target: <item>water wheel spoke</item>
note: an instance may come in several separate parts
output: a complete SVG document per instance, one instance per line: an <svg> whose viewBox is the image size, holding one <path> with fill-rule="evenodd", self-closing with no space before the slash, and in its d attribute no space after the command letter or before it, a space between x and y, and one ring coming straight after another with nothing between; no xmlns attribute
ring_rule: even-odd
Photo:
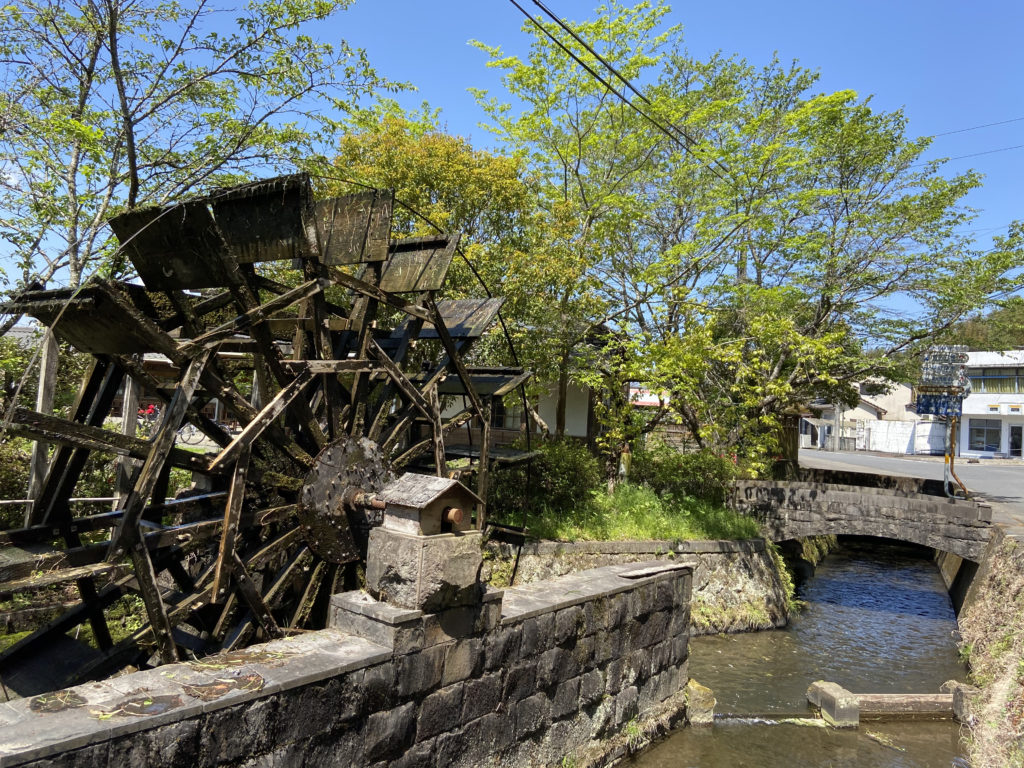
<svg viewBox="0 0 1024 768"><path fill-rule="evenodd" d="M326 562L320 561L315 566L288 624L292 628L298 628L305 624L312 612L328 567Z"/></svg>
<svg viewBox="0 0 1024 768"><path fill-rule="evenodd" d="M312 377L308 370L300 371L290 384L279 391L275 396L232 441L229 445L225 446L210 464L210 470L215 472L220 471L230 462L234 460L243 449L248 450L255 440L260 437L301 393Z"/></svg>
<svg viewBox="0 0 1024 768"><path fill-rule="evenodd" d="M147 459L152 446L149 441L76 422L18 407L14 411L7 431L11 434L75 448L127 456L137 459ZM168 455L169 465L205 473L211 472L210 461L207 457L185 450L173 448Z"/></svg>
<svg viewBox="0 0 1024 768"><path fill-rule="evenodd" d="M248 443L240 449L225 510L213 585L214 594L219 598L227 589L227 582L230 575L230 568L235 556L235 542L238 535L238 527L241 516L245 490L245 484L250 461L250 447Z"/></svg>
<svg viewBox="0 0 1024 768"><path fill-rule="evenodd" d="M282 633L270 609L257 588L245 565L236 553L232 553L232 564L231 575L239 589L239 594L242 600L246 604L258 623L267 635L272 638L280 637Z"/></svg>

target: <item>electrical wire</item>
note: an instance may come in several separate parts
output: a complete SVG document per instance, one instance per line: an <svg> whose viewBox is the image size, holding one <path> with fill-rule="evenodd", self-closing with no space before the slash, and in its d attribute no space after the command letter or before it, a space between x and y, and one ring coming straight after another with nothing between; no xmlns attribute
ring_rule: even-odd
<svg viewBox="0 0 1024 768"><path fill-rule="evenodd" d="M1019 117L1006 120L979 125L932 134L930 138L935 138L950 135L977 130L985 128L1003 125L1017 122L1024 121L1024 117Z"/></svg>
<svg viewBox="0 0 1024 768"><path fill-rule="evenodd" d="M951 157L942 158L938 158L934 160L916 163L906 166L909 168L925 166L935 163L941 163L987 155L1020 149L1024 148L1024 144L1011 146Z"/></svg>
<svg viewBox="0 0 1024 768"><path fill-rule="evenodd" d="M694 142L685 133L677 134L642 110L622 92L614 86L553 35L547 28L515 0L508 0L557 46L620 100L694 158L708 170L725 183L735 189L735 185L700 157L692 146ZM569 32L587 51L607 67L635 93L640 93L604 60L598 53L556 17L552 15L558 25ZM728 170L720 162L715 161L727 174ZM552 13L545 8L545 13Z"/></svg>

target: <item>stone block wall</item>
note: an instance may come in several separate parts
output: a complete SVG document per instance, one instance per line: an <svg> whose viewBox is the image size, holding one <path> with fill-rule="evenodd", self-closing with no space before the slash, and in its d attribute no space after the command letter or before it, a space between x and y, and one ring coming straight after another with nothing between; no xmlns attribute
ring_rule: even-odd
<svg viewBox="0 0 1024 768"><path fill-rule="evenodd" d="M767 536L776 541L823 535L866 535L905 541L952 553L971 561L980 562L991 534L991 508L986 504L970 500L900 494L881 488L782 481L744 480L737 482L730 504L738 511L755 516L763 526Z"/></svg>
<svg viewBox="0 0 1024 768"><path fill-rule="evenodd" d="M333 627L194 662L170 665L30 699L0 704L0 766L66 767L131 766L309 766L559 766L567 756L579 765L597 765L626 750L618 733L630 722L671 724L683 716L686 678L691 573L680 563L656 562L608 567L486 595L482 604L431 614L387 606L360 592L336 596L332 606Z"/></svg>
<svg viewBox="0 0 1024 768"><path fill-rule="evenodd" d="M763 539L746 540L716 540L674 541L666 540L599 542L590 541L572 542L543 541L526 543L520 552L515 582L518 586L592 568L637 561L670 558L693 568L690 632L695 635L764 630L784 626L789 620L789 596L780 565ZM514 545L490 541L486 547L489 555L484 564L487 577L495 580L509 577L517 552Z"/></svg>

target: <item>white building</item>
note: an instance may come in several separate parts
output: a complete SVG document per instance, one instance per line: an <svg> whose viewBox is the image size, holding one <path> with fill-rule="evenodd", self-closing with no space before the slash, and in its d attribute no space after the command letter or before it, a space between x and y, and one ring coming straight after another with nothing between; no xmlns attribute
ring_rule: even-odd
<svg viewBox="0 0 1024 768"><path fill-rule="evenodd" d="M959 443L961 456L985 458L1022 458L1022 436L1024 432L1024 349L1004 352L968 352L967 372L971 383L972 393L964 399Z"/></svg>
<svg viewBox="0 0 1024 768"><path fill-rule="evenodd" d="M930 422L923 422L914 409L913 391L908 385L888 381L880 388L880 382L866 382L859 385L861 396L857 405L851 408L842 408L838 418L833 404L822 402L813 404L813 412L804 413L800 426L801 447L808 448L816 447L831 450L863 450L902 454L941 452L941 439L936 449L934 433L942 437L939 430L935 430ZM841 430L841 439L837 445L835 437L837 428Z"/></svg>

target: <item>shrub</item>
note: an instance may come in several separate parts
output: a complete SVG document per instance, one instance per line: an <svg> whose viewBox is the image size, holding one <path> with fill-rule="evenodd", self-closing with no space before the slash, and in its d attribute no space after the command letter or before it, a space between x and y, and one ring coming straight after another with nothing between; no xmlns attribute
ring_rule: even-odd
<svg viewBox="0 0 1024 768"><path fill-rule="evenodd" d="M26 440L19 438L10 438L0 443L0 499L22 499L26 497L28 487L31 444ZM25 508L21 505L5 505L0 508L0 529L7 529L22 526Z"/></svg>
<svg viewBox="0 0 1024 768"><path fill-rule="evenodd" d="M538 445L538 455L531 460L531 466L501 469L492 474L488 498L492 514L502 521L511 524L518 524L524 511L533 512L566 513L587 505L594 490L602 486L602 475L600 463L583 444L569 440L554 440Z"/></svg>
<svg viewBox="0 0 1024 768"><path fill-rule="evenodd" d="M736 466L730 458L719 456L708 450L703 450L692 453L681 453L675 449L662 443L656 443L634 454L629 478L633 483L644 484L660 494L679 499L694 498L719 504L723 503L736 476Z"/></svg>

